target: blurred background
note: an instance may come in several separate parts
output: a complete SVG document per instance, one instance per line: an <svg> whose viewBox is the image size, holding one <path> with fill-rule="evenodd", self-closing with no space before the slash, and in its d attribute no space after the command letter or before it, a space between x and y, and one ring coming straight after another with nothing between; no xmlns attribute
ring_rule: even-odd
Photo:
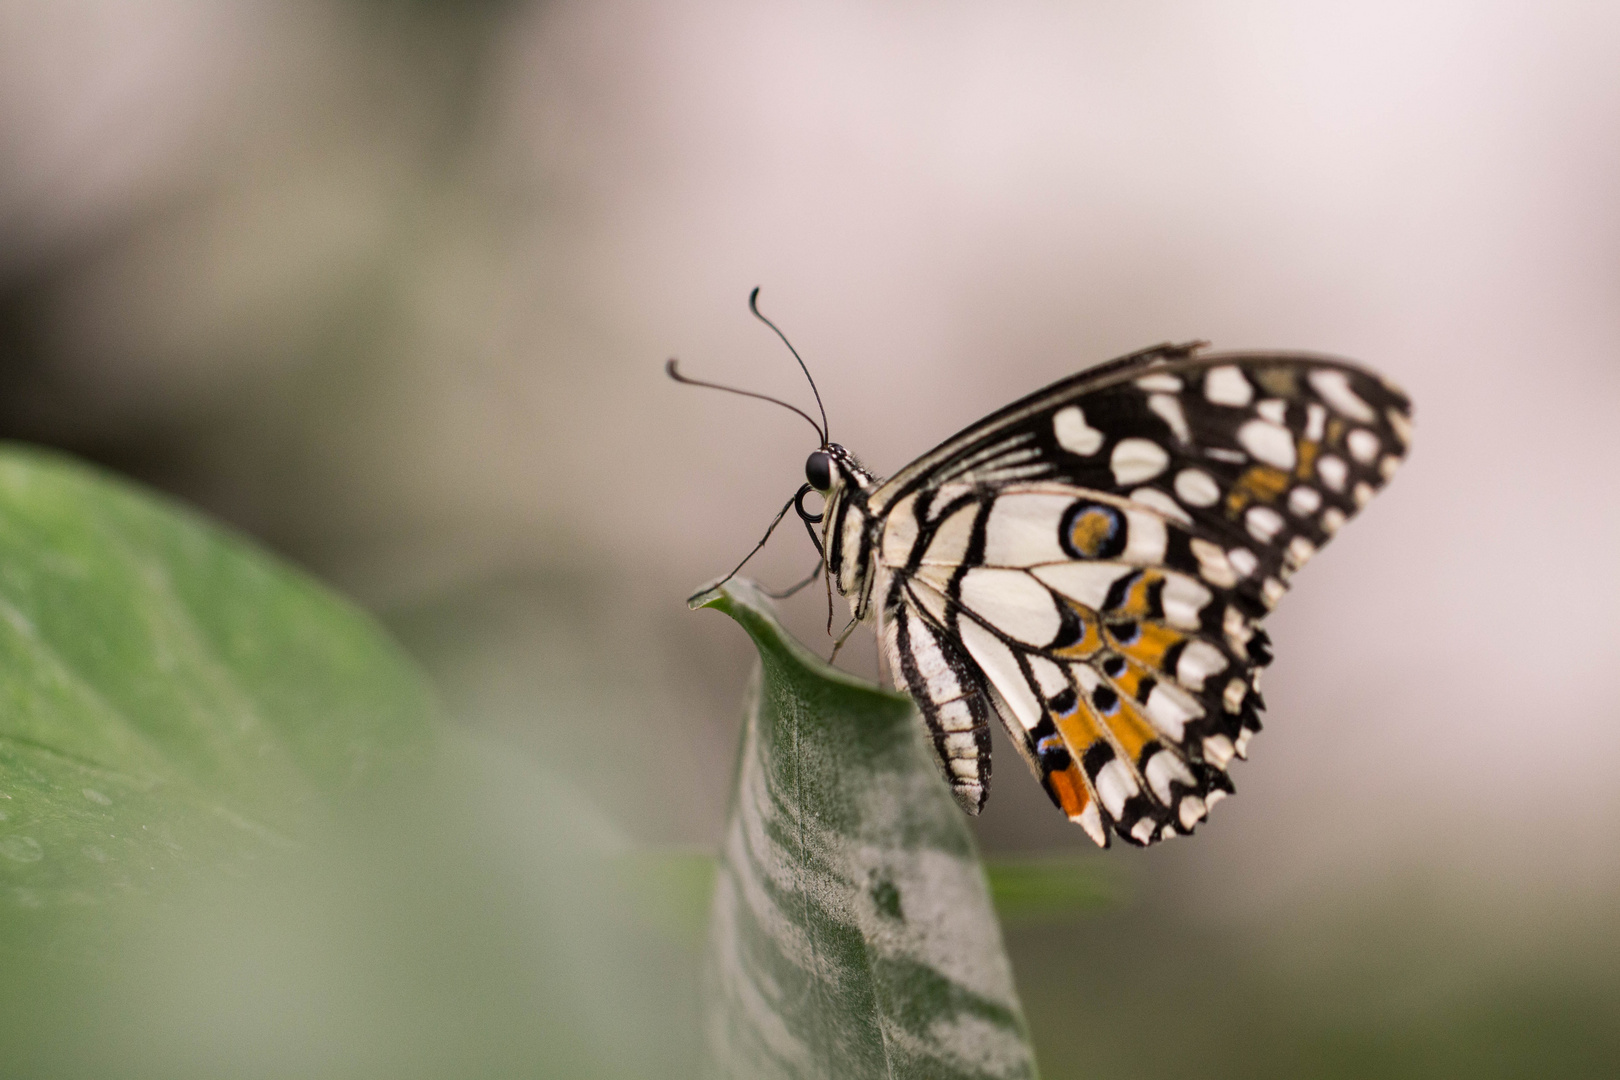
<svg viewBox="0 0 1620 1080"><path fill-rule="evenodd" d="M1303 576L1274 619L1267 728L1235 775L1239 792L1191 842L1098 856L1123 898L1110 910L1007 929L1043 1069L1049 1077L1614 1075L1620 1055L1620 174L1620 7L1598 4L1378 3L684 3L61 0L0 3L0 435L62 447L187 499L321 576L381 616L432 673L453 722L567 783L573 809L632 846L706 848L721 826L751 648L735 625L683 598L740 559L797 484L814 437L786 411L668 383L660 364L809 404L797 367L744 306L752 286L816 373L835 437L885 474L995 406L1092 363L1165 339L1333 352L1374 365L1416 400L1415 452L1387 493ZM990 854L1086 849L1004 747L991 802L976 828ZM789 527L751 567L769 585L797 580L815 561L803 532ZM825 652L823 600L812 589L784 606L795 632ZM673 988L696 966L689 944L663 958ZM679 1043L691 1017L676 1010L653 1026ZM874 670L870 638L846 653L853 670Z"/></svg>

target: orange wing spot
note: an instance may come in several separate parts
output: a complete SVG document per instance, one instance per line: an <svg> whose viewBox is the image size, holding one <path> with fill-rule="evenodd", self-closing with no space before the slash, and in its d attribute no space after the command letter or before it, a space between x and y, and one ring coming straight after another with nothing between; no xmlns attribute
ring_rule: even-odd
<svg viewBox="0 0 1620 1080"><path fill-rule="evenodd" d="M1320 448L1318 443L1308 440L1301 440L1298 444L1298 460L1294 475L1297 479L1306 480L1311 478L1315 460Z"/></svg>
<svg viewBox="0 0 1620 1080"><path fill-rule="evenodd" d="M1082 702L1072 712L1053 716L1054 723L1068 748L1072 758L1077 762L1083 760L1085 752L1091 745L1104 737L1103 730L1098 719L1088 705Z"/></svg>
<svg viewBox="0 0 1620 1080"><path fill-rule="evenodd" d="M1110 636L1111 642L1115 650L1140 663L1155 669L1161 668L1164 654L1171 646L1185 639L1185 635L1158 623L1139 623L1137 637L1127 645Z"/></svg>
<svg viewBox="0 0 1620 1080"><path fill-rule="evenodd" d="M1235 517L1252 501L1272 503L1288 487L1289 477L1287 473L1269 466L1256 465L1250 467L1236 482L1227 497L1228 515Z"/></svg>
<svg viewBox="0 0 1620 1080"><path fill-rule="evenodd" d="M1105 730L1113 736L1112 744L1117 752L1122 752L1133 768L1140 757L1142 748L1157 737L1155 730L1141 715L1133 701L1121 697L1117 710L1105 719L1097 715L1090 703L1082 700L1071 713L1053 718L1075 762L1083 760L1086 752L1095 742L1105 738Z"/></svg>
<svg viewBox="0 0 1620 1080"><path fill-rule="evenodd" d="M1069 607L1079 619L1082 629L1081 637L1071 644L1051 651L1051 655L1059 658L1085 660L1106 646L1101 629L1096 619L1088 610L1071 603Z"/></svg>
<svg viewBox="0 0 1620 1080"><path fill-rule="evenodd" d="M1108 610L1110 615L1123 615L1138 618L1146 618L1152 615L1149 600L1149 591L1156 584L1164 580L1162 573L1152 569L1147 569L1140 573L1127 589L1120 604Z"/></svg>
<svg viewBox="0 0 1620 1080"><path fill-rule="evenodd" d="M1331 446L1338 446L1342 441L1345 431L1345 425L1342 419L1335 416L1328 420L1325 433L1324 444Z"/></svg>
<svg viewBox="0 0 1620 1080"><path fill-rule="evenodd" d="M1070 540L1074 549L1087 557L1096 557L1119 527L1119 516L1103 506L1091 506L1075 517L1070 530Z"/></svg>
<svg viewBox="0 0 1620 1080"><path fill-rule="evenodd" d="M1116 739L1119 749L1123 750L1133 766L1140 760L1143 747L1149 742L1158 739L1157 732L1139 711L1134 700L1122 700L1120 710L1107 719L1108 727Z"/></svg>
<svg viewBox="0 0 1620 1080"><path fill-rule="evenodd" d="M1047 786L1059 803L1064 813L1071 818L1077 818L1085 809L1090 801L1090 795L1078 765L1073 763L1062 771L1050 773L1046 778Z"/></svg>
<svg viewBox="0 0 1620 1080"><path fill-rule="evenodd" d="M1284 366L1278 366L1250 371L1251 375L1270 396L1287 399L1297 397L1299 390L1294 369Z"/></svg>

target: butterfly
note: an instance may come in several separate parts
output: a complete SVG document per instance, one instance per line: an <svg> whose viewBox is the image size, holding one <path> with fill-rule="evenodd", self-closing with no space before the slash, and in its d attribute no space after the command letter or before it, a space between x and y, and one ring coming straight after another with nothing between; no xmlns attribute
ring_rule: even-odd
<svg viewBox="0 0 1620 1080"><path fill-rule="evenodd" d="M885 480L871 473L808 416L822 443L806 460L806 482L790 505L797 507L823 557L816 571L850 603L852 627L873 620L891 678L914 698L946 780L962 809L976 815L986 802L991 774L990 723L999 721L1055 805L1103 848L1114 836L1139 847L1191 832L1234 787L1227 770L1261 728L1260 672L1273 658L1263 622L1299 570L1387 483L1406 454L1411 437L1410 402L1400 388L1360 366L1323 356L1278 352L1208 353L1197 343L1150 347L1060 380L985 417ZM812 490L824 498L821 515L809 514L802 501Z"/></svg>

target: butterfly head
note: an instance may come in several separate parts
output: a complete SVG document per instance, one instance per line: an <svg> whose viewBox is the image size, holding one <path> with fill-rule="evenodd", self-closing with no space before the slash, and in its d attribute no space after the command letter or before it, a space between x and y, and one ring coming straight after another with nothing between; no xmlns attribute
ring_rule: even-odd
<svg viewBox="0 0 1620 1080"><path fill-rule="evenodd" d="M805 463L805 476L812 489L830 498L835 489L852 489L864 492L875 486L877 479L867 470L841 445L827 442L823 447L810 454Z"/></svg>
<svg viewBox="0 0 1620 1080"><path fill-rule="evenodd" d="M832 488L832 463L830 455L825 450L817 450L808 457L805 467L806 478L812 488L819 492L826 493Z"/></svg>

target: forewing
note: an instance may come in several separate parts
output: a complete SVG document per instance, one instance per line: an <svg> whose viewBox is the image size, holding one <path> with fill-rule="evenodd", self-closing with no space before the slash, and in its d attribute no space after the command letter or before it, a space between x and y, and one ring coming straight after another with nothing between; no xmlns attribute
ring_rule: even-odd
<svg viewBox="0 0 1620 1080"><path fill-rule="evenodd" d="M1044 479L1134 499L1159 510L1226 554L1237 589L1266 608L1274 606L1291 576L1394 474L1410 439L1410 404L1403 393L1371 372L1330 358L1283 354L1216 354L1194 357L1185 349L1162 347L1138 353L1042 390L956 436L885 483L869 501L874 513L887 514L903 500L929 490L955 486L995 487Z"/></svg>

